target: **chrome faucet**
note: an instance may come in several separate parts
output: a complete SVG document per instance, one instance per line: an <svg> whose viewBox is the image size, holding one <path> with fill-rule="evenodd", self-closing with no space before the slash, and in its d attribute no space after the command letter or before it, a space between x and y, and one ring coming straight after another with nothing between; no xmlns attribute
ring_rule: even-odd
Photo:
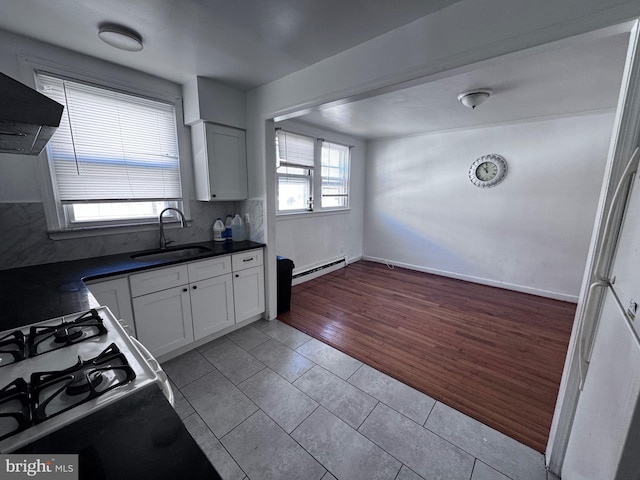
<svg viewBox="0 0 640 480"><path fill-rule="evenodd" d="M164 250L168 244L173 243L173 241L167 241L165 238L164 231L163 216L166 211L172 210L178 213L180 217L181 228L185 228L186 220L182 211L176 208L172 207L168 207L161 211L159 215L160 244L160 249Z"/></svg>

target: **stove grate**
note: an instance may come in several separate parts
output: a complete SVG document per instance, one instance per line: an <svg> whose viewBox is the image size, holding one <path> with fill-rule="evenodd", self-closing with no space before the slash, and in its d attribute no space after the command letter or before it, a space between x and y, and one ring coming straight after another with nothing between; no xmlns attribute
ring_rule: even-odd
<svg viewBox="0 0 640 480"><path fill-rule="evenodd" d="M131 382L136 376L126 358L114 343L94 358L86 361L79 358L77 364L65 370L46 372L36 372L31 374L32 407L34 414L34 423L38 424L50 418L60 414L120 386Z"/></svg>
<svg viewBox="0 0 640 480"><path fill-rule="evenodd" d="M13 381L0 390L0 441L28 428L32 423L32 417L30 407L30 398L28 384L24 379L18 378Z"/></svg>
<svg viewBox="0 0 640 480"><path fill-rule="evenodd" d="M27 357L33 357L39 355L87 340L107 333L107 330L102 321L98 313L95 309L91 309L79 317L72 321L62 323L58 325L48 326L31 326L27 340Z"/></svg>

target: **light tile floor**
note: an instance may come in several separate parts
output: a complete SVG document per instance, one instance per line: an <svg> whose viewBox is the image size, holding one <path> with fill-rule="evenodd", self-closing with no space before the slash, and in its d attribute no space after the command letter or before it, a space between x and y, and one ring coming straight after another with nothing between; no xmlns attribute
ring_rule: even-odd
<svg viewBox="0 0 640 480"><path fill-rule="evenodd" d="M333 480L428 480L550 480L555 477L545 471L543 455L337 350L281 322L256 322L163 364L175 390L177 411L191 434L225 480Z"/></svg>

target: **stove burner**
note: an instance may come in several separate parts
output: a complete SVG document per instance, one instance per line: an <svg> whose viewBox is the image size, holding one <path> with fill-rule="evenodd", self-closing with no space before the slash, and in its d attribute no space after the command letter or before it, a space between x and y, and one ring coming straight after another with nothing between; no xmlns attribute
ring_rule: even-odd
<svg viewBox="0 0 640 480"><path fill-rule="evenodd" d="M54 343L67 343L72 342L82 336L83 330L81 326L70 326L64 325L58 328L57 328L54 334Z"/></svg>
<svg viewBox="0 0 640 480"><path fill-rule="evenodd" d="M24 334L20 331L16 331L6 335L0 339L0 367L2 367L26 359L26 347Z"/></svg>
<svg viewBox="0 0 640 480"><path fill-rule="evenodd" d="M101 383L103 379L101 371L97 370L89 370L91 371L78 373L72 381L68 385L65 390L66 394L71 396L80 395L89 392Z"/></svg>
<svg viewBox="0 0 640 480"><path fill-rule="evenodd" d="M74 320L63 322L59 325L47 326L34 326L30 328L27 343L27 356L32 357L90 339L108 333L97 311L93 308Z"/></svg>
<svg viewBox="0 0 640 480"><path fill-rule="evenodd" d="M115 344L112 344L95 358L85 361L79 358L77 364L62 371L38 372L31 374L32 405L34 413L34 423L37 424L99 396L113 389L131 382L136 376L128 361Z"/></svg>
<svg viewBox="0 0 640 480"><path fill-rule="evenodd" d="M32 423L31 411L29 407L29 392L27 383L24 379L18 378L0 390L0 440L4 439L28 428Z"/></svg>

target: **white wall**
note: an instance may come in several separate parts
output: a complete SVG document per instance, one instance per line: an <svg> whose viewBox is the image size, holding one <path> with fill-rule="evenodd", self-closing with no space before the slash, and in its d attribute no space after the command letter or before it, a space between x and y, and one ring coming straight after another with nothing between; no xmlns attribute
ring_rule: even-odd
<svg viewBox="0 0 640 480"><path fill-rule="evenodd" d="M250 191L264 194L266 242L270 243L276 238L274 184L275 158L267 139L273 136L272 118L330 102L363 94L370 91L413 80L423 76L434 78L446 71L498 56L620 23L640 15L640 3L629 0L543 0L535 2L524 0L489 0L481 2L463 0L449 7L287 76L248 92L247 98L248 126L247 138L249 159L255 182L250 182ZM268 284L275 284L275 253L268 248L266 260ZM267 291L270 318L275 317L276 291Z"/></svg>
<svg viewBox="0 0 640 480"><path fill-rule="evenodd" d="M48 44L0 30L0 71L23 83L33 87L34 81L32 76L21 68L19 58L23 57L51 64L92 77L98 78L121 87L174 98L182 97L182 89L180 85L149 75ZM39 170L38 164L44 161L44 157L4 154L0 153L0 202L42 201L40 191L35 182L34 172ZM178 132L181 143L181 155L190 159L189 131L184 127ZM192 173L183 171L188 174L185 183L188 190L192 190Z"/></svg>
<svg viewBox="0 0 640 480"><path fill-rule="evenodd" d="M417 269L561 299L576 301L583 274L613 123L613 112L564 118L375 141L369 144L366 192L364 257L406 266ZM468 179L469 167L476 158L491 153L501 154L508 163L508 173L504 181L496 187L485 189L474 186Z"/></svg>
<svg viewBox="0 0 640 480"><path fill-rule="evenodd" d="M126 233L118 232L89 237L53 240L48 236L45 218L42 190L44 183L50 181L42 174L45 155L35 156L0 154L0 251L0 269L119 253L154 248L158 245L158 228L153 225ZM172 82L51 45L0 30L0 71L24 83L33 85L33 76L21 69L20 56L74 71L89 77L100 79L128 90L177 99L182 95L182 87ZM169 238L180 244L212 240L211 228L215 218L229 213L251 211L246 202L197 202L193 200L193 177L189 129L182 125L181 114L178 125L185 211L190 210L192 222L188 229L170 229ZM255 228L261 228L262 215L253 215Z"/></svg>
<svg viewBox="0 0 640 480"><path fill-rule="evenodd" d="M276 125L289 131L325 139L346 145L352 145L351 158L349 210L341 212L318 212L310 214L280 215L276 219L276 253L294 260L295 265L294 274L333 260L344 257L349 261L357 260L362 256L363 234L364 190L366 143L361 140L296 122L286 121Z"/></svg>

